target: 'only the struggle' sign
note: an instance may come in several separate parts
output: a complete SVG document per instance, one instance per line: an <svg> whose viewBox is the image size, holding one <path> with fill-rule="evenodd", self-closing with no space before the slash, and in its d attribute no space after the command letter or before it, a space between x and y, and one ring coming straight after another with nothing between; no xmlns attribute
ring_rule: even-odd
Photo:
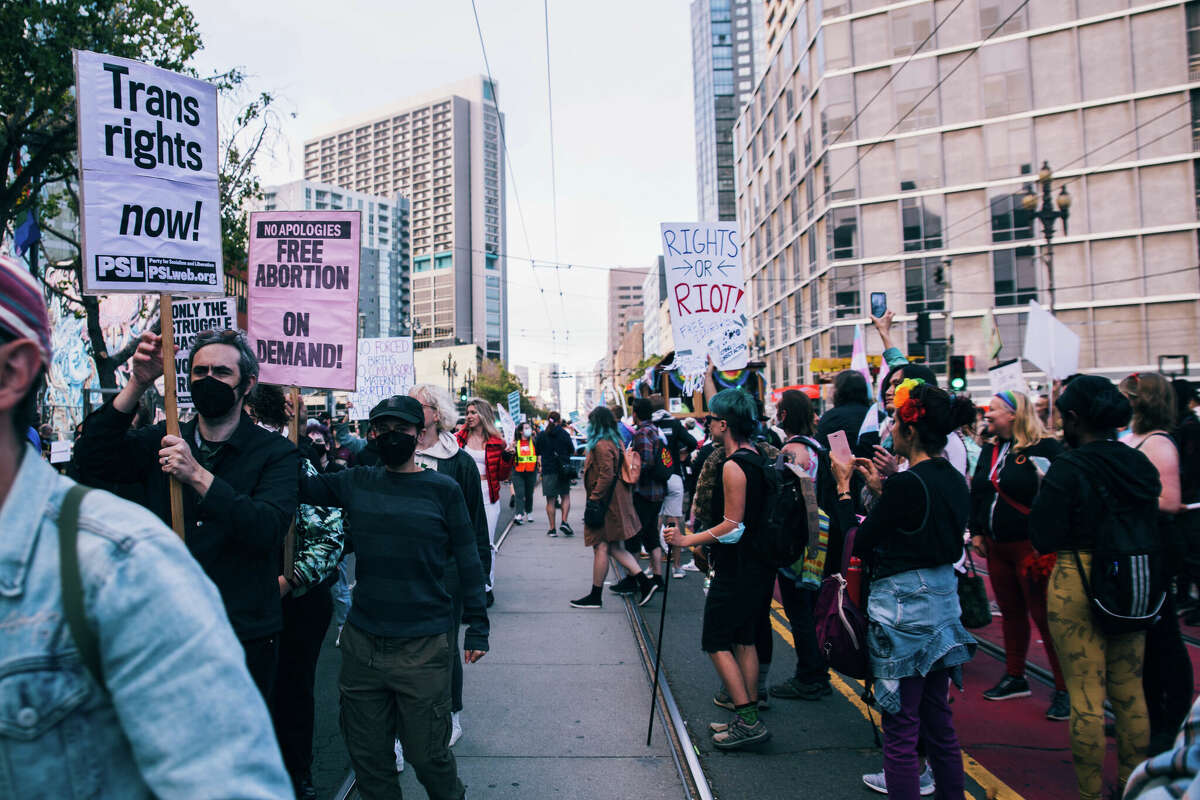
<svg viewBox="0 0 1200 800"><path fill-rule="evenodd" d="M76 50L74 56L80 170L84 292L93 294L170 292L181 295L224 293L218 192L217 89L210 83L128 59Z"/></svg>

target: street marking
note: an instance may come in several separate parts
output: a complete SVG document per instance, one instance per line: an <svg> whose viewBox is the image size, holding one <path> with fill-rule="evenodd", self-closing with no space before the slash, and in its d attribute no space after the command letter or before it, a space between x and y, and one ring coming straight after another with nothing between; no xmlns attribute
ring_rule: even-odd
<svg viewBox="0 0 1200 800"><path fill-rule="evenodd" d="M964 750L962 750L964 770L984 791L988 800L1025 800L1022 796L997 777ZM831 684L866 718L875 724L872 713L859 696L858 692L845 681L837 672L830 670ZM786 623L782 606L778 601L772 600L772 613L769 618L772 626L788 646L794 650L795 646L791 631ZM855 685L860 691L863 685L854 680Z"/></svg>

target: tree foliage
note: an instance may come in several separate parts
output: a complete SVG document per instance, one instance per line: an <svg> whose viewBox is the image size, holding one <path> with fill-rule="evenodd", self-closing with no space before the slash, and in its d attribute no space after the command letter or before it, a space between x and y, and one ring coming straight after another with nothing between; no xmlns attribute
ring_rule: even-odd
<svg viewBox="0 0 1200 800"><path fill-rule="evenodd" d="M493 404L499 404L507 408L507 396L513 391L518 391L521 396L521 411L528 416L543 416L545 412L537 406L527 395L526 390L518 377L506 369L500 360L491 359L484 362L474 385L475 395Z"/></svg>

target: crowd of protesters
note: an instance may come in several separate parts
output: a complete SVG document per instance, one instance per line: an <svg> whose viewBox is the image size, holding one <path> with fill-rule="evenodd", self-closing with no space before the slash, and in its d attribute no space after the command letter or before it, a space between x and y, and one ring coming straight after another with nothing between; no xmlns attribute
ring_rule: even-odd
<svg viewBox="0 0 1200 800"><path fill-rule="evenodd" d="M488 608L494 600L502 483L513 482L514 525L532 522L533 494L540 478L551 537L572 537L570 492L583 483L583 544L593 550L590 592L569 604L576 609L601 609L611 561L627 572L609 590L644 606L690 570L706 575L701 645L720 681L712 702L733 714L708 726L714 748L734 751L767 741L772 700L819 702L832 694L829 657L818 638L819 591L845 583L845 564L861 562L865 578L857 603L867 621L864 662L883 733L882 771L862 776L868 788L897 798L962 797L966 779L949 698L977 644L963 623L957 588L969 552L985 563L1001 620L1006 675L982 697L1003 702L1031 696L1025 669L1033 626L1043 635L1055 685L1047 720L1066 721L1080 799L1102 797L1106 705L1114 716L1119 782L1129 797L1187 788L1200 767L1192 673L1177 616L1199 614L1200 545L1188 507L1200 501L1200 396L1192 384L1154 374L1131 375L1118 385L1100 376L1076 376L1055 387L1054 402L1008 390L993 395L982 414L967 396L944 392L931 369L911 362L891 343L890 314L874 321L886 349L878 399L863 374L849 370L835 377L832 407L818 418L810 397L788 390L770 412L741 388L710 395L707 418L679 420L656 398L636 398L629 409L594 408L579 446L557 412L540 431L529 420L502 434L492 403L472 397L463 414L442 388L423 383L370 409L365 437L340 418L304 420L297 447L287 437L298 410L278 387L259 385L255 355L237 331L202 332L186 359L196 413L174 433L145 417L143 396L162 372L164 344L154 332L141 335L122 391L83 421L67 478L37 456L35 397L52 353L41 290L19 266L0 262L0 584L6 630L0 665L43 665L3 674L23 703L12 718L40 745L14 750L0 737L6 784L39 795L315 797L312 778L316 665L331 622L337 626L341 731L364 798L399 798L398 772L408 762L431 798L464 797L452 748L462 734L464 664L477 663L489 650ZM1141 592L1164 586L1156 612L1115 625L1099 609L1096 561L1115 520L1154 539ZM768 688L765 677L773 655L770 608L777 587L796 647L793 677ZM782 566L764 557L764 543L781 530L803 531L802 558ZM779 497L782 485L795 486L802 502L781 527ZM182 489L182 517L172 517L172 484Z"/></svg>

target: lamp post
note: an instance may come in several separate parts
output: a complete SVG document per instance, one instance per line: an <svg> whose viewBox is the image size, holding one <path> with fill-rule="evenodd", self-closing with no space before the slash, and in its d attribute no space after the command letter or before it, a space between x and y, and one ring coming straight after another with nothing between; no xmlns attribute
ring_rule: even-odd
<svg viewBox="0 0 1200 800"><path fill-rule="evenodd" d="M472 369L469 368L465 376L465 385L468 398L474 396L474 382L476 377Z"/></svg>
<svg viewBox="0 0 1200 800"><path fill-rule="evenodd" d="M1049 309L1052 317L1055 313L1055 285L1053 255L1053 239L1055 231L1055 221L1062 219L1063 234L1067 236L1069 212L1072 198L1063 185L1057 198L1053 198L1051 181L1052 175L1048 162L1044 161L1038 176L1041 192L1041 207L1038 209L1038 197L1033 186L1027 183L1024 188L1024 194L1021 201L1023 208L1041 221L1043 232L1046 242L1044 259L1047 271L1047 286L1049 297Z"/></svg>
<svg viewBox="0 0 1200 800"><path fill-rule="evenodd" d="M444 361L442 367L443 372L447 375L447 388L449 393L453 396L454 392L453 384L454 379L457 375L457 365L451 354Z"/></svg>

